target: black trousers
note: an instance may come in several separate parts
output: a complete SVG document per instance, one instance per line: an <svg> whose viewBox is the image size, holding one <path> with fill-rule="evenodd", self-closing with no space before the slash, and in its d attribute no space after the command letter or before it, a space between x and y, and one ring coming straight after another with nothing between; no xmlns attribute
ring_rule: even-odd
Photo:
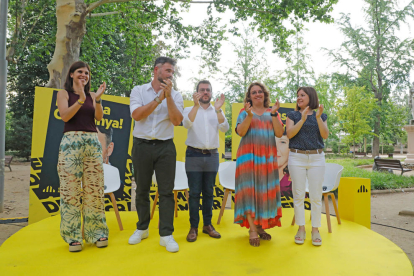
<svg viewBox="0 0 414 276"><path fill-rule="evenodd" d="M146 140L134 137L132 152L132 159L134 170L134 176L136 183L136 200L135 202L138 216L137 229L144 230L148 228L150 221L150 190L153 172L155 171L157 180L159 196L159 219L160 217L159 232L160 236L167 236L172 234L174 230L173 222L174 218L174 208L175 204L173 195L176 161L176 150L172 139L164 141L156 140Z"/></svg>

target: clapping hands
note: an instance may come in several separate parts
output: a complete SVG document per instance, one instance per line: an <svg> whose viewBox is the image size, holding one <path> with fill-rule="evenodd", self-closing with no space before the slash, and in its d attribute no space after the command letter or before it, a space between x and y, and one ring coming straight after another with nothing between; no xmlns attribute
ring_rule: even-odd
<svg viewBox="0 0 414 276"><path fill-rule="evenodd" d="M225 97L224 94L221 94L220 97L219 97L215 100L214 107L217 110L219 110L223 105L225 101Z"/></svg>
<svg viewBox="0 0 414 276"><path fill-rule="evenodd" d="M193 95L194 106L198 106L200 105L199 101L201 97L200 93L197 92L196 91Z"/></svg>
<svg viewBox="0 0 414 276"><path fill-rule="evenodd" d="M320 118L323 112L324 108L323 104L321 104L321 106L320 104L316 113L316 117L317 119Z"/></svg>
<svg viewBox="0 0 414 276"><path fill-rule="evenodd" d="M277 112L280 107L280 103L278 99L275 104L272 106L271 113L273 114Z"/></svg>
<svg viewBox="0 0 414 276"><path fill-rule="evenodd" d="M106 82L103 82L100 86L96 93L95 101L96 100L98 100L98 102L105 91L106 89Z"/></svg>
<svg viewBox="0 0 414 276"><path fill-rule="evenodd" d="M308 106L301 112L302 114L302 118L300 119L304 122L306 121L308 114L309 106Z"/></svg>
<svg viewBox="0 0 414 276"><path fill-rule="evenodd" d="M247 113L249 116L253 116L252 109L252 107L250 103L248 102L247 101L244 105L244 108Z"/></svg>
<svg viewBox="0 0 414 276"><path fill-rule="evenodd" d="M162 91L159 97L160 99L161 100L162 100L168 97L171 97L172 85L172 81L169 79L165 79L163 83L162 82L160 86L162 90Z"/></svg>

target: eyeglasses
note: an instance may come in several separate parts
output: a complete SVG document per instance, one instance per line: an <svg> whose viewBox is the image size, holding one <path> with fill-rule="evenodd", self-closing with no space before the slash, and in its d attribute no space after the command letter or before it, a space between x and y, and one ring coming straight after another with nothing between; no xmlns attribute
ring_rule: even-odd
<svg viewBox="0 0 414 276"><path fill-rule="evenodd" d="M261 94L265 93L261 90L257 91L255 91L251 92L252 95Z"/></svg>
<svg viewBox="0 0 414 276"><path fill-rule="evenodd" d="M205 92L205 91L209 93L211 92L210 88L201 88L200 87L199 92Z"/></svg>

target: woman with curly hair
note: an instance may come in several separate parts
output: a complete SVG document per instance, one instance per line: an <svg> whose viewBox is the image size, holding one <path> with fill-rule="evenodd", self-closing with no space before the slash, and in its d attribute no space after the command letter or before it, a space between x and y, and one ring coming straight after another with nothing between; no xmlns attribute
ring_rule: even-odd
<svg viewBox="0 0 414 276"><path fill-rule="evenodd" d="M258 82L254 82L249 87L244 100L244 109L239 115L237 120L236 133L242 137L237 153L236 170L235 205L235 217L234 222L243 227L250 228L249 233L249 243L253 246L260 246L260 238L264 240L270 240L271 236L263 230L277 226L281 226L280 219L282 215L280 191L278 167L276 142L274 138L283 136L283 124L277 111L280 106L278 100L272 108L269 107L270 104L269 93L266 87L262 84Z"/></svg>

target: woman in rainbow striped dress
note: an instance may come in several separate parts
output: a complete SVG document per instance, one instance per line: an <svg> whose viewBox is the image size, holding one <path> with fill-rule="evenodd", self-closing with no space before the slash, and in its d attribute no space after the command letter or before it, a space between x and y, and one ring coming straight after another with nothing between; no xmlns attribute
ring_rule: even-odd
<svg viewBox="0 0 414 276"><path fill-rule="evenodd" d="M277 111L280 106L278 100L272 108L269 107L270 103L269 93L266 87L262 83L255 82L250 85L246 94L244 102L244 108L238 116L236 130L237 134L242 137L237 153L236 172L235 201L235 217L234 222L243 227L250 228L249 233L249 243L253 246L260 246L260 238L264 240L270 240L271 236L263 230L277 226L281 226L280 219L282 215L276 144L275 137L281 137L283 134L283 124Z"/></svg>

